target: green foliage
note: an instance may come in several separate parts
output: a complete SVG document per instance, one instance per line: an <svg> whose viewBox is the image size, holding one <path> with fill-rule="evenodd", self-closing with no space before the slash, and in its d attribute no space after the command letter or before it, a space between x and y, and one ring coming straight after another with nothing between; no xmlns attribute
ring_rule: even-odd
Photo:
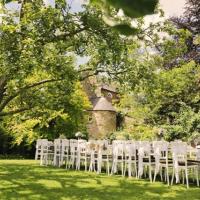
<svg viewBox="0 0 200 200"><path fill-rule="evenodd" d="M136 137L140 131L141 132L148 137L152 134L152 138L156 135L161 127L164 129L164 136L166 140L182 139L188 141L193 141L200 137L200 131L197 125L199 123L200 97L200 86L199 82L200 78L200 66L194 61L189 62L184 57L188 50L187 41L191 38L191 34L188 30L178 29L169 22L164 22L153 24L143 30L144 21L139 19L138 24L141 31L138 36L142 41L142 55L137 54L139 58L137 61L129 59L129 64L133 66L125 77L126 82L121 89L122 96L120 105L119 106L119 111L132 118L131 124L136 130ZM148 127L156 130L154 131L148 131ZM131 134L131 129L126 131Z"/></svg>
<svg viewBox="0 0 200 200"><path fill-rule="evenodd" d="M126 124L123 130L114 132L110 137L111 139L124 140L135 140L139 141L148 140L155 140L159 129L149 126L150 125L140 124L141 125L132 123L130 124Z"/></svg>
<svg viewBox="0 0 200 200"><path fill-rule="evenodd" d="M126 115L131 117L132 121L128 126L128 130L124 129L129 133L133 133L134 137L141 140L139 132L141 132L148 138L154 138L158 132L159 127L163 127L165 131L165 139L170 140L178 139L189 140L191 141L200 136L199 122L200 96L200 87L199 83L200 73L200 66L195 64L193 61L189 63L185 64L180 67L169 70L165 70L155 71L151 77L141 82L137 86L133 93L123 95L120 105L118 109ZM150 132L147 127L157 127L157 130ZM133 129L130 128L132 124Z"/></svg>
<svg viewBox="0 0 200 200"><path fill-rule="evenodd" d="M107 21L113 21L111 22L115 24L111 26L120 32L120 34L127 35L125 36L134 35L137 31L137 29L132 27L130 21L134 18L139 18L149 14L153 14L155 10L156 5L158 4L158 0L108 0L89 0L92 4L100 6L104 12L105 16L110 19ZM117 19L116 15L113 15L113 9L118 12L121 8L121 11L122 9L126 19L121 18Z"/></svg>
<svg viewBox="0 0 200 200"><path fill-rule="evenodd" d="M20 11L13 14L2 8L4 16L0 25L1 38L0 39L0 116L2 125L15 139L15 143L18 144L25 142L29 144L33 143L38 137L45 137L52 140L62 134L69 138L74 136L74 132L81 131L86 134L86 127L87 115L85 112L90 105L86 95L84 92L80 82L88 77L101 73L106 76L115 76L115 74L122 73L125 67L125 63L121 64L121 60L125 60L127 55L124 40L119 35L103 22L102 17L102 12L96 8L86 7L84 11L80 13L71 13L66 5L61 1L56 1L56 8L45 7L42 0L37 0L33 1L22 1L22 6ZM77 56L90 58L87 64L77 65Z"/></svg>
<svg viewBox="0 0 200 200"><path fill-rule="evenodd" d="M190 107L188 106L183 105L180 110L180 112L176 114L173 124L170 124L163 126L166 130L165 138L168 140L178 139L182 139L186 141L190 141L193 142L200 139L200 111L196 112Z"/></svg>
<svg viewBox="0 0 200 200"><path fill-rule="evenodd" d="M3 5L4 4L12 2L14 0L2 0Z"/></svg>
<svg viewBox="0 0 200 200"><path fill-rule="evenodd" d="M143 95L142 94L132 93L128 93L127 89L121 97L120 102L117 108L119 112L123 113L124 117L122 130L115 133L116 138L121 137L125 139L144 140L152 140L156 138L158 133L158 128L152 124L147 123L148 119L152 119L153 115L153 114L150 109L145 103L146 102Z"/></svg>
<svg viewBox="0 0 200 200"><path fill-rule="evenodd" d="M57 97L57 102L61 103L59 110L45 108L38 110L38 107L35 108L25 113L20 113L13 116L12 118L8 117L4 118L5 125L7 129L10 133L13 138L14 136L14 143L19 145L23 142L30 145L37 139L43 137L41 138L46 138L50 140L57 138L61 135L65 135L67 138L71 138L75 137L75 133L80 130L84 132L86 131L87 115L86 111L90 106L89 101L79 82L75 86L73 93L62 96ZM51 104L52 106L52 102L48 102Z"/></svg>
<svg viewBox="0 0 200 200"><path fill-rule="evenodd" d="M131 137L132 138L136 140L148 140L152 141L150 140L155 140L158 132L158 129L144 124L145 125L140 125L131 127L130 133Z"/></svg>
<svg viewBox="0 0 200 200"><path fill-rule="evenodd" d="M151 85L146 85L145 95L147 103L151 109L153 113L158 114L159 118L155 119L156 121L165 122L168 120L173 120L174 113L179 112L182 102L189 106L199 109L199 103L200 98L199 93L200 87L199 82L200 70L200 66L195 66L197 65L193 62L181 66L180 68L175 68L171 70L167 71L162 71L155 76L154 81Z"/></svg>
<svg viewBox="0 0 200 200"><path fill-rule="evenodd" d="M149 14L153 14L154 11L157 4L158 4L158 0L133 0L135 1L129 0L122 0L124 1L118 0L90 0L91 5L97 5L104 11L106 15L114 19L111 10L114 9L117 11L120 9L122 9L125 15L129 18L137 18L142 17ZM122 24L122 20L119 20L117 25L112 26L114 29L119 31L119 32L124 35L129 35L134 34L136 33L136 29L132 27L131 28L130 22L128 25L126 21L125 20ZM62 1L56 1L56 7L65 9L67 6L66 1L60 0ZM3 5L10 2L14 1L16 0L3 0ZM40 3L40 7L43 3L43 0L37 1ZM20 1L18 2L22 4L22 8L23 7L24 1Z"/></svg>
<svg viewBox="0 0 200 200"><path fill-rule="evenodd" d="M153 13L158 2L157 0L133 0L135 1L127 0L122 1L118 0L91 0L89 1L93 4L97 4L101 6L108 11L110 6L114 7L117 10L121 9L123 10L125 15L132 18L137 18L141 17L145 15L151 14Z"/></svg>
<svg viewBox="0 0 200 200"><path fill-rule="evenodd" d="M132 28L127 24L120 24L113 26L113 29L118 31L122 34L128 36L135 34L137 31L137 29L133 28Z"/></svg>
<svg viewBox="0 0 200 200"><path fill-rule="evenodd" d="M152 14L153 13L158 2L157 0L133 0L135 1L129 0L123 0L125 1L117 0L107 0L106 2L111 5L118 10L118 9L122 9L127 16L133 18L138 18L148 14Z"/></svg>

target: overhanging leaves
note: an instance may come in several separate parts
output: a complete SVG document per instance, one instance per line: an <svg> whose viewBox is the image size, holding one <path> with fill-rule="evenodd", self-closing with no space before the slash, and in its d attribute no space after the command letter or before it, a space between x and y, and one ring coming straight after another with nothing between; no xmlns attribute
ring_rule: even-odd
<svg viewBox="0 0 200 200"><path fill-rule="evenodd" d="M114 26L113 25L113 29L118 31L122 34L126 36L129 36L134 34L138 31L136 30L138 29L130 27L128 24L119 24Z"/></svg>
<svg viewBox="0 0 200 200"><path fill-rule="evenodd" d="M114 7L114 8L119 9L121 8L128 17L135 18L141 17L145 15L151 14L153 13L158 2L158 0L107 0L108 3Z"/></svg>
<svg viewBox="0 0 200 200"><path fill-rule="evenodd" d="M107 16L112 19L113 22L117 22L116 21L115 17L111 13L112 9L116 9L114 10L118 11L121 9L122 9L125 16L131 19L133 18L137 18L142 17L149 14L153 14L156 6L158 2L158 0L91 0L90 3L101 7L105 12L106 16ZM129 35L133 35L135 34L137 30L129 25L128 25L126 21L120 20L121 21L118 20L119 23L113 27L114 29L119 31L122 34L127 36Z"/></svg>
<svg viewBox="0 0 200 200"><path fill-rule="evenodd" d="M132 18L136 18L144 16L144 15L153 14L153 13L158 2L158 0L91 0L91 3L101 5L104 9L107 8L109 7L107 6L111 6L114 8L118 10L121 9L123 10L125 15Z"/></svg>

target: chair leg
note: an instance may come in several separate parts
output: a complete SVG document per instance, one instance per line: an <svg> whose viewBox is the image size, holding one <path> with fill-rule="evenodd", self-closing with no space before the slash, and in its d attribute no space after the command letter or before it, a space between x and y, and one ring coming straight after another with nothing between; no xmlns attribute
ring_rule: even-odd
<svg viewBox="0 0 200 200"><path fill-rule="evenodd" d="M132 168L130 169L132 169L131 172L132 176L136 176L135 173L135 167L133 165L135 163L132 163Z"/></svg>
<svg viewBox="0 0 200 200"><path fill-rule="evenodd" d="M69 163L68 168L68 169L72 168L73 163L73 159L71 155L70 157Z"/></svg>
<svg viewBox="0 0 200 200"><path fill-rule="evenodd" d="M173 168L172 178L171 181L171 185L173 185L174 178L175 174L175 170L174 172L175 169Z"/></svg>
<svg viewBox="0 0 200 200"><path fill-rule="evenodd" d="M135 160L135 173L137 179L138 177L137 168L137 164Z"/></svg>
<svg viewBox="0 0 200 200"><path fill-rule="evenodd" d="M143 168L144 170L144 176L146 179L147 175L146 172L146 168L145 164Z"/></svg>
<svg viewBox="0 0 200 200"><path fill-rule="evenodd" d="M162 168L161 166L160 168L160 173L161 181L163 181Z"/></svg>
<svg viewBox="0 0 200 200"><path fill-rule="evenodd" d="M72 168L73 169L75 165L75 160L76 160L74 156L72 160L72 166L71 164Z"/></svg>
<svg viewBox="0 0 200 200"><path fill-rule="evenodd" d="M131 164L129 160L128 167L128 176L131 177Z"/></svg>
<svg viewBox="0 0 200 200"><path fill-rule="evenodd" d="M186 167L185 171L186 179L187 188L189 188L188 173L188 169Z"/></svg>
<svg viewBox="0 0 200 200"><path fill-rule="evenodd" d="M80 170L80 157L78 157L76 164L76 170Z"/></svg>
<svg viewBox="0 0 200 200"><path fill-rule="evenodd" d="M195 174L195 168L190 169L192 170L192 174ZM193 183L195 181L195 177L193 175Z"/></svg>
<svg viewBox="0 0 200 200"><path fill-rule="evenodd" d="M184 170L183 172L182 170L182 178L183 178L182 182L184 185L185 179Z"/></svg>
<svg viewBox="0 0 200 200"><path fill-rule="evenodd" d="M167 165L166 167L166 171L167 181L168 187L170 185L169 180L169 170Z"/></svg>
<svg viewBox="0 0 200 200"><path fill-rule="evenodd" d="M155 169L153 182L155 182L157 174L156 171L156 169Z"/></svg>
<svg viewBox="0 0 200 200"><path fill-rule="evenodd" d="M109 167L110 163L109 165L109 159L107 162L107 172L109 176L110 172L110 165Z"/></svg>
<svg viewBox="0 0 200 200"><path fill-rule="evenodd" d="M66 157L66 159L65 166L67 170L68 167L68 157Z"/></svg>
<svg viewBox="0 0 200 200"><path fill-rule="evenodd" d="M111 169L111 175L115 174L114 173L114 169L115 161L113 161Z"/></svg>
<svg viewBox="0 0 200 200"><path fill-rule="evenodd" d="M99 174L101 170L101 162L98 158L97 160L97 173Z"/></svg>
<svg viewBox="0 0 200 200"><path fill-rule="evenodd" d="M85 171L87 171L87 155L85 158Z"/></svg>
<svg viewBox="0 0 200 200"><path fill-rule="evenodd" d="M123 174L123 176L125 176L127 168L127 162L125 161L124 169Z"/></svg>
<svg viewBox="0 0 200 200"><path fill-rule="evenodd" d="M58 160L58 166L61 167L63 163L63 160L59 155Z"/></svg>
<svg viewBox="0 0 200 200"><path fill-rule="evenodd" d="M36 161L38 158L38 150L36 150L35 159Z"/></svg>
<svg viewBox="0 0 200 200"><path fill-rule="evenodd" d="M149 165L149 174L150 182L152 182L152 176L151 169L151 165Z"/></svg>
<svg viewBox="0 0 200 200"><path fill-rule="evenodd" d="M66 162L66 168L68 168L70 163L69 164L70 161L69 160L70 158L68 154Z"/></svg>
<svg viewBox="0 0 200 200"><path fill-rule="evenodd" d="M164 179L165 183L167 179L166 170L167 169L164 169Z"/></svg>
<svg viewBox="0 0 200 200"><path fill-rule="evenodd" d="M198 168L197 166L195 172L196 170L196 177L197 185L199 188L199 181L198 172Z"/></svg>

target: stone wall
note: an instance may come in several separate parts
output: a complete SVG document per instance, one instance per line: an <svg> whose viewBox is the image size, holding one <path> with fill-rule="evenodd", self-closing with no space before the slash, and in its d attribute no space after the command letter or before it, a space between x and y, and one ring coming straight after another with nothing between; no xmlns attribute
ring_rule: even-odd
<svg viewBox="0 0 200 200"><path fill-rule="evenodd" d="M90 114L89 120L87 128L89 134L89 138L94 139L102 139L106 137L111 133L116 130L116 113L112 111L90 111L89 110Z"/></svg>
<svg viewBox="0 0 200 200"><path fill-rule="evenodd" d="M110 91L106 91L108 90L101 89L101 96L103 96L110 102L112 102L112 100L117 100L115 101L119 100L118 95L117 93Z"/></svg>

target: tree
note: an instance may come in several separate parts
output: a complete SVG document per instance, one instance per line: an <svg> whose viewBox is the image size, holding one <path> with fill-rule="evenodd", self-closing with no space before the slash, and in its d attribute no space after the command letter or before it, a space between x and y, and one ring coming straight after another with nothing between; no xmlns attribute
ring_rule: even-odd
<svg viewBox="0 0 200 200"><path fill-rule="evenodd" d="M100 20L102 16L100 11L89 8L82 13L72 14L63 10L62 3L57 3L57 8L43 7L41 0L37 0L29 3L24 2L23 15L20 13L19 23L7 13L1 25L1 36L0 40L1 46L1 66L0 93L0 116L9 115L31 109L39 99L30 98L33 94L37 98L39 90L43 87L53 86L57 85L66 92L70 92L70 88L73 88L73 82L77 80L82 80L90 76L96 75L100 73L106 73L111 76L124 72L125 68L123 61L126 56L125 42L114 32ZM74 62L76 55L91 57L86 66L82 66L75 69ZM22 102L14 105L15 109L11 108L12 102L17 100Z"/></svg>
<svg viewBox="0 0 200 200"><path fill-rule="evenodd" d="M186 42L187 46L187 51L184 55L183 58L189 61L190 60L195 60L195 62L200 63L200 41L199 37L200 33L200 25L199 27L200 21L200 11L199 13L200 7L200 1L196 0L187 0L185 8L185 12L184 12L183 16L179 17L172 17L171 20L175 25L178 29L182 29L187 30L191 33L191 35L187 40Z"/></svg>
<svg viewBox="0 0 200 200"><path fill-rule="evenodd" d="M86 119L85 110L90 106L87 98L79 82L91 76L101 74L107 77L119 78L119 75L127 70L125 63L127 55L126 46L126 40L102 21L102 12L96 8L86 7L84 11L80 13L71 13L64 1L57 1L55 8L43 6L43 2L40 0L31 1L25 0L20 13L10 13L4 8L0 11L4 13L0 27L0 90L0 110L1 126L15 134L17 143L21 143L26 137L29 142L34 140L36 136L34 133L44 131L43 135L47 134L49 138L56 137L64 132L69 135L76 131L85 130L85 125ZM88 62L79 66L76 64L77 56L85 58L90 58ZM51 127L54 132L50 132L48 127Z"/></svg>
<svg viewBox="0 0 200 200"><path fill-rule="evenodd" d="M105 16L115 22L115 25L112 25L114 29L119 31L121 34L128 35L135 34L137 30L137 29L132 27L130 22L132 18L137 18L142 17L149 14L153 14L156 6L158 4L158 0L133 0L135 1L129 0L122 0L124 1L118 0L90 0L89 3L96 6L100 7L103 12L104 12L104 16ZM119 11L119 9L122 9L124 13L127 18L125 20L119 19L116 18L118 17L113 16L113 9L117 11ZM65 9L67 5L67 1L65 0L55 0L55 4L58 8L60 3L62 3L63 8ZM18 0L19 3L22 4L21 8L22 12L21 12L23 16L23 5L30 0ZM5 4L13 1L15 0L3 0L3 4ZM43 0L43 4L46 2Z"/></svg>
<svg viewBox="0 0 200 200"><path fill-rule="evenodd" d="M196 59L191 57L189 60L187 56L188 50L187 42L193 35L189 30L177 28L171 21L160 22L155 24L151 23L149 27L143 29L144 21L139 19L138 23L140 30L137 38L142 39L139 59L137 61L133 60L134 66L126 77L126 87L123 95L126 100L127 94L125 93L130 92L129 101L121 105L121 111L126 113L128 111L127 115L131 115L134 120L133 125L133 130L140 125L152 128L152 127L163 128L165 129L165 136L167 140L181 139L188 140L193 140L197 137L200 137L199 127L198 127L200 104L200 67ZM188 120L186 124L186 119Z"/></svg>
<svg viewBox="0 0 200 200"><path fill-rule="evenodd" d="M138 30L137 28L132 26L131 22L133 19L142 17L146 15L153 14L155 10L156 5L158 4L158 0L107 0L91 0L90 2L93 4L98 5L101 7L104 12L106 22L109 22L113 28L114 29L120 32L121 34L126 35L132 35L136 34ZM113 15L113 9L117 11L117 12L121 9L124 15L124 17L120 18L117 14Z"/></svg>

